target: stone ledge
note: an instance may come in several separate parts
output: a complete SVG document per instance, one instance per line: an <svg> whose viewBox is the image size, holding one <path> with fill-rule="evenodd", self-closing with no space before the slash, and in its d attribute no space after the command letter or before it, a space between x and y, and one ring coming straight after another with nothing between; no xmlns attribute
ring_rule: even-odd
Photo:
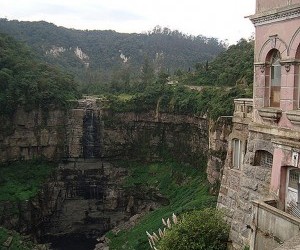
<svg viewBox="0 0 300 250"><path fill-rule="evenodd" d="M296 139L294 140L300 139L300 131L298 131L294 129L280 127L273 125L269 125L258 123L253 122L249 124L249 131L259 133L267 134L272 135L276 135L278 139L278 137L287 138L287 139L291 138Z"/></svg>
<svg viewBox="0 0 300 250"><path fill-rule="evenodd" d="M259 115L261 116L263 120L270 121L278 123L282 115L282 110L280 109L268 107L269 108L262 108L258 110Z"/></svg>
<svg viewBox="0 0 300 250"><path fill-rule="evenodd" d="M287 111L286 114L288 118L294 126L295 125L300 125L300 110L290 110L292 111Z"/></svg>
<svg viewBox="0 0 300 250"><path fill-rule="evenodd" d="M295 18L298 18L300 14L300 3L295 4L284 7L276 8L274 8L270 10L263 11L247 17L251 20L254 25L254 26L258 26L268 24L275 22L282 21Z"/></svg>
<svg viewBox="0 0 300 250"><path fill-rule="evenodd" d="M263 209L268 212L278 217L290 222L294 224L296 224L300 226L300 219L289 214L276 208L272 206L267 204L265 201L259 200L256 200L252 201L253 206L258 208ZM267 200L267 202L270 202L270 200Z"/></svg>

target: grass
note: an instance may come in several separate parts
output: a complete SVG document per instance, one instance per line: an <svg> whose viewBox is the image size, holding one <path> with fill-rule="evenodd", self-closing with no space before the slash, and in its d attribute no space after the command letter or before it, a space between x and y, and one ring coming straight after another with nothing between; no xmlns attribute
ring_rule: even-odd
<svg viewBox="0 0 300 250"><path fill-rule="evenodd" d="M0 249L2 249L1 247L3 246L3 249L15 250L30 250L34 249L35 246L34 245L32 242L28 240L23 237L18 233L17 232L8 230L2 227L0 227ZM13 237L11 244L9 248L4 248L3 244L9 237Z"/></svg>
<svg viewBox="0 0 300 250"><path fill-rule="evenodd" d="M45 180L55 168L55 164L46 163L41 161L21 161L10 164L0 165L0 201L22 201L27 200L35 196L38 192L40 188Z"/></svg>
<svg viewBox="0 0 300 250"><path fill-rule="evenodd" d="M205 172L203 169L189 167L173 162L166 162L164 163L157 163L145 165L135 163L128 166L130 174L123 185L127 188L154 188L169 199L170 204L166 206L163 206L156 210L151 212L142 218L142 220L134 227L128 231L121 231L116 234L109 232L107 235L111 241L110 245L110 249L114 250L125 249L129 250L133 249L138 250L143 250L150 249L145 231L153 232L153 231L157 232L158 228L162 227L161 219L171 217L172 213L178 214L192 210L215 206L216 202L216 197L209 195L209 186L206 179Z"/></svg>

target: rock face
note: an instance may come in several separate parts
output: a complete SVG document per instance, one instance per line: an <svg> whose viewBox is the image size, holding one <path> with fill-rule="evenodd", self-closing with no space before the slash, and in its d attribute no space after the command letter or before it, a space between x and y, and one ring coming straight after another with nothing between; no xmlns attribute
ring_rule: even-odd
<svg viewBox="0 0 300 250"><path fill-rule="evenodd" d="M4 202L0 202L0 224L9 229L14 229L21 233L30 234L36 238L37 238L43 234L43 227L49 220L53 214L57 213L58 209L62 206L64 199L62 191L62 183L57 180L56 176L52 175L45 183L41 189L37 196L29 200L16 202L12 202L8 201Z"/></svg>
<svg viewBox="0 0 300 250"><path fill-rule="evenodd" d="M38 110L27 112L23 109L18 109L14 116L10 120L8 119L1 121L0 127L1 131L0 136L0 162L12 161L22 159L26 160L42 156L50 160L60 159L63 155L65 132L66 112L61 110L52 110L48 111Z"/></svg>
<svg viewBox="0 0 300 250"><path fill-rule="evenodd" d="M159 116L153 112L139 114L133 113L103 114L102 118L104 124L102 154L103 157L116 157L129 158L133 157L139 159L154 160L158 160L162 158L163 154L169 154L180 161L184 162L197 163L202 164L208 151L208 125L207 120L200 118L167 114L159 114Z"/></svg>
<svg viewBox="0 0 300 250"><path fill-rule="evenodd" d="M122 167L94 160L88 160L78 159L78 160L60 165L58 172L57 181L62 182L61 191L64 201L57 212L44 227L43 241L48 242L52 242L55 249L72 249L76 246L71 242L68 244L65 242L66 238L75 240L79 237L83 240L95 239L95 238L116 226L126 221L135 214L139 214L161 205L161 200L152 195L152 190L144 190L145 192L142 197L139 190L126 189L122 187L122 181L128 173L126 169Z"/></svg>
<svg viewBox="0 0 300 250"><path fill-rule="evenodd" d="M70 240L70 249L74 249L75 239L80 239L75 245L99 235L127 221L123 226L128 227L133 225L140 215L161 205L169 202L166 198L159 194L157 190L126 189L122 188L121 182L128 173L123 167L108 163L108 161L119 159L135 159L150 161L162 160L166 156L170 156L181 162L204 166L209 158L208 176L211 183L215 183L219 178L218 172L223 160L223 152L227 146L226 139L230 129L230 125L225 118L214 124L210 123L204 118L153 112L143 113L114 113L101 107L101 100L93 98L86 98L75 103L73 108L67 111L51 110L45 113L41 110L27 112L19 109L11 121L13 125L9 133L1 133L0 140L0 156L1 162L11 161L19 159L29 159L40 156L53 160L64 159L55 175L46 183L38 197L33 200L21 203L15 208L9 203L0 204L0 224L43 238L44 242L50 241L59 249L68 249L60 246ZM17 209L18 213L9 213ZM93 239L90 245L96 245Z"/></svg>
<svg viewBox="0 0 300 250"><path fill-rule="evenodd" d="M158 191L151 188L146 189L128 188L124 188L122 184L124 178L128 175L127 171L124 167L117 165L92 159L88 160L78 159L76 161L72 161L61 163L57 171L45 184L36 198L30 200L16 203L14 202L4 202L0 203L0 224L9 229L14 229L22 233L30 234L40 241L46 243L50 241L55 249L83 249L77 248L76 244L81 244L76 240L87 241L84 245L86 247L90 244L95 247L97 237L102 235L107 231L127 221L133 222L132 216L134 218L169 202Z"/></svg>
<svg viewBox="0 0 300 250"><path fill-rule="evenodd" d="M152 160L160 160L164 154L168 154L181 161L202 164L208 152L208 121L203 118L152 112L144 113L113 113L101 109L101 105L97 99L93 98L78 101L74 108L67 111L51 110L46 113L41 110L27 112L20 109L11 120L10 133L0 133L0 161L5 162L42 156L50 160L55 160L63 158L73 159L82 158L128 158Z"/></svg>
<svg viewBox="0 0 300 250"><path fill-rule="evenodd" d="M210 120L209 131L209 148L207 168L206 170L207 174L208 181L212 184L216 184L218 185L221 181L222 173L225 162L228 146L228 137L231 132L232 128L232 117L221 117L215 122Z"/></svg>

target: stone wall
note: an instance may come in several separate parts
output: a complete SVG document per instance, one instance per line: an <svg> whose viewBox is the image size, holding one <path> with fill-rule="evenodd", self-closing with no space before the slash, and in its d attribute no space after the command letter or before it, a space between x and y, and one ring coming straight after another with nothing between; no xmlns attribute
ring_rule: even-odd
<svg viewBox="0 0 300 250"><path fill-rule="evenodd" d="M271 174L271 168L254 164L255 152L258 150L268 150L272 152L273 148L269 136L249 130L249 125L252 115L252 99L235 99L235 110L233 118L233 125L231 134L228 137L228 147L219 194L217 207L225 209L228 223L231 225L230 236L231 244L230 249L243 249L244 246L250 245L252 218L252 200L260 199L268 195L268 190ZM238 152L241 158L240 165L234 165L234 140L240 141L240 151Z"/></svg>
<svg viewBox="0 0 300 250"><path fill-rule="evenodd" d="M276 201L267 201L266 202L260 201L254 201L253 204L253 208L254 218L253 223L255 230L255 237L253 240L253 248L256 249L262 250L277 249L275 250L284 249L299 249L300 240L299 237L299 231L300 219L290 215L276 208ZM268 204L266 204L271 202L272 206ZM283 242L287 243L281 246Z"/></svg>
<svg viewBox="0 0 300 250"><path fill-rule="evenodd" d="M272 150L272 145L269 138L265 135L250 131L248 139L248 145L245 154L244 162L239 170L232 167L232 159L230 153L228 154L218 201L218 207L227 209L228 220L231 224L230 238L232 241L232 249L242 249L246 245L250 246L252 228L251 228L253 216L252 201L257 200L266 199L269 195L269 188L271 177L271 168L269 167L254 164L254 158L256 150L268 149Z"/></svg>

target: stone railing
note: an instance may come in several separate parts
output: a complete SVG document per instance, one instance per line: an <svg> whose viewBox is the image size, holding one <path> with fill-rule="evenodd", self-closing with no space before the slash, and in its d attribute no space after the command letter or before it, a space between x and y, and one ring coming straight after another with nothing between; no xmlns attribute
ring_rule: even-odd
<svg viewBox="0 0 300 250"><path fill-rule="evenodd" d="M273 202L267 201L268 202L260 201L254 201L253 204L253 227L252 227L254 236L251 249L258 250L265 250L274 249L295 236L299 233L300 223L300 219L293 216L285 212L280 210L273 206L277 202ZM272 205L268 205L267 203L272 204Z"/></svg>
<svg viewBox="0 0 300 250"><path fill-rule="evenodd" d="M235 108L233 118L233 122L235 122L247 124L252 120L253 108L253 99L245 98L238 98L240 99L235 99L234 102Z"/></svg>

